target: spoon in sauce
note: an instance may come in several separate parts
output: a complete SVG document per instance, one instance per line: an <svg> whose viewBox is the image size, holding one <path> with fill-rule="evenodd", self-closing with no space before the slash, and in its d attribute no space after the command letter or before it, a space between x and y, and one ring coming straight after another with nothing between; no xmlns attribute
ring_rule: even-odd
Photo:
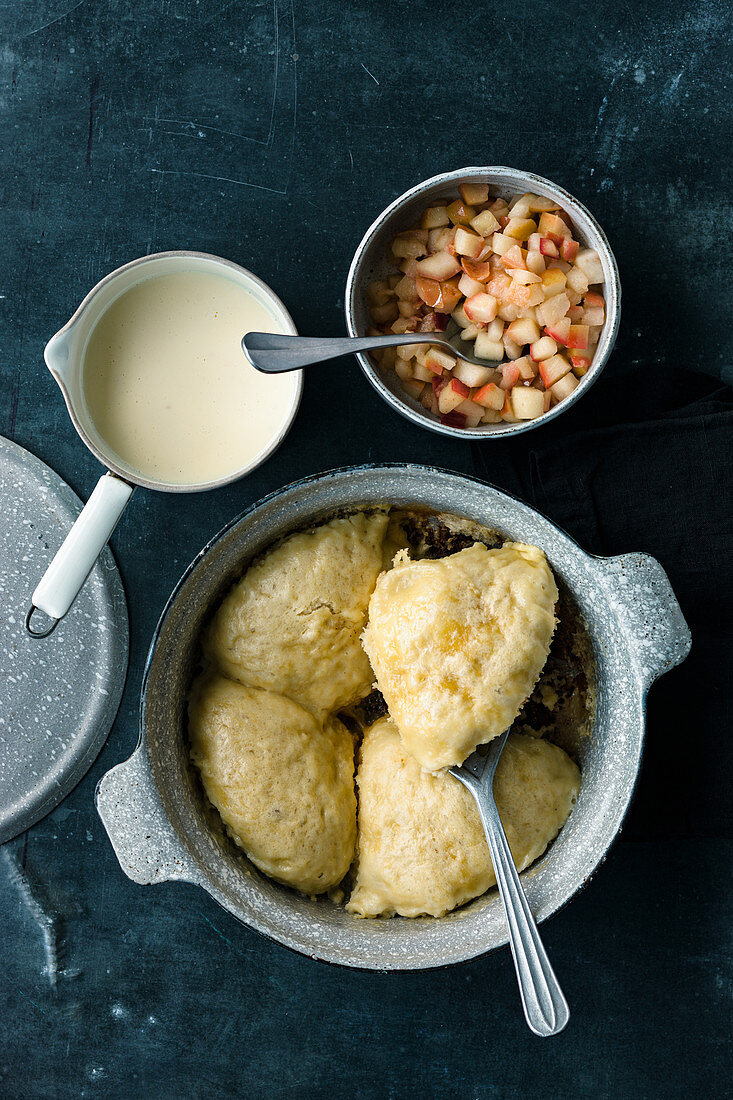
<svg viewBox="0 0 733 1100"><path fill-rule="evenodd" d="M486 753L476 750L459 766L450 768L450 773L464 785L476 801L488 844L492 863L509 930L509 940L525 1016L529 1028L540 1037L555 1035L563 1030L569 1019L569 1008L548 958L524 892L499 815L493 793L493 784L497 765L509 734L509 729L484 747Z"/></svg>

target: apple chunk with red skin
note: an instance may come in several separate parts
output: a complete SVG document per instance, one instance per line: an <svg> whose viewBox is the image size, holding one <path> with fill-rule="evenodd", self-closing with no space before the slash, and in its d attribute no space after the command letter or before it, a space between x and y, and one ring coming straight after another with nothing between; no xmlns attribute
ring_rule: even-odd
<svg viewBox="0 0 733 1100"><path fill-rule="evenodd" d="M571 371L571 363L561 354L557 354L539 363L539 371L540 377L546 388L550 388L560 379Z"/></svg>
<svg viewBox="0 0 733 1100"><path fill-rule="evenodd" d="M438 396L438 401L439 411L444 414L452 411L466 399L470 396L470 392L469 387L456 378L451 378L447 385L441 390Z"/></svg>
<svg viewBox="0 0 733 1100"><path fill-rule="evenodd" d="M494 383L490 382L483 386L474 393L473 400L484 407L500 411L504 405L505 397L505 390Z"/></svg>
<svg viewBox="0 0 733 1100"><path fill-rule="evenodd" d="M486 292L480 292L467 299L464 304L464 310L468 318L475 323L489 323L495 319L498 305L496 297Z"/></svg>

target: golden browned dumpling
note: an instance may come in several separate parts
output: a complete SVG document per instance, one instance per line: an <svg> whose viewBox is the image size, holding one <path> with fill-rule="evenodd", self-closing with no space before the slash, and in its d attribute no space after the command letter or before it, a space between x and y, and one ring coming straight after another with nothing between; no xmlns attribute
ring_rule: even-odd
<svg viewBox="0 0 733 1100"><path fill-rule="evenodd" d="M237 683L219 676L204 676L195 683L189 702L190 757L200 772L206 794L218 811L231 837L246 853L252 862L267 875L309 894L322 893L341 881L353 860L356 831L353 741L346 728L333 718L324 727L300 705L281 695Z"/></svg>
<svg viewBox="0 0 733 1100"><path fill-rule="evenodd" d="M224 600L204 638L204 652L215 667L229 677L254 686L272 689L297 701L320 716L357 701L369 693L374 678L359 640L365 624L369 599L382 566L382 545L388 519L386 513L359 514L325 523L314 530L289 536L253 564Z"/></svg>
<svg viewBox="0 0 733 1100"><path fill-rule="evenodd" d="M363 917L399 914L408 917L423 915L440 916L483 893L496 882L476 803L462 784L448 773L437 775L427 773L405 749L393 723L387 718L379 720L364 736L358 773L359 804L356 884L346 909ZM572 760L557 746L530 736L511 734L498 764L494 786L495 798L516 865L521 871L539 857L566 821L577 798L581 775Z"/></svg>
<svg viewBox="0 0 733 1100"><path fill-rule="evenodd" d="M509 543L496 550L477 544L439 560L410 561L405 555L398 555L393 569L381 575L369 603L369 622L362 640L390 713L409 752L430 772L461 763L479 744L487 742L508 728L531 692L547 658L555 624L554 609L558 594L553 575L540 548Z"/></svg>

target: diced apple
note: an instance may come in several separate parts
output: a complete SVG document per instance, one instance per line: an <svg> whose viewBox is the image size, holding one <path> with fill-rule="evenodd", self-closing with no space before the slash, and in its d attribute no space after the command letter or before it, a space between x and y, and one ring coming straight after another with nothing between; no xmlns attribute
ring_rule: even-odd
<svg viewBox="0 0 733 1100"><path fill-rule="evenodd" d="M440 299L432 306L436 313L451 314L461 301L462 295L458 287L458 279L453 279L440 283Z"/></svg>
<svg viewBox="0 0 733 1100"><path fill-rule="evenodd" d="M467 316L472 322L482 322L487 323L493 321L496 316L498 303L495 296L482 290L466 300L464 304L464 309Z"/></svg>
<svg viewBox="0 0 733 1100"><path fill-rule="evenodd" d="M541 276L525 269L513 268L509 270L510 276L514 282L520 285L541 284Z"/></svg>
<svg viewBox="0 0 733 1100"><path fill-rule="evenodd" d="M425 332L444 331L447 325L448 319L447 315L432 311L425 314L418 322L417 327L417 331Z"/></svg>
<svg viewBox="0 0 733 1100"><path fill-rule="evenodd" d="M430 230L428 234L428 253L431 254L446 250L451 246L455 235L455 227L447 226Z"/></svg>
<svg viewBox="0 0 733 1100"><path fill-rule="evenodd" d="M401 345L396 348L396 353L399 358L404 361L408 361L420 355L424 355L428 352L430 345L421 343L420 344L410 343L412 344Z"/></svg>
<svg viewBox="0 0 733 1100"><path fill-rule="evenodd" d="M392 240L392 252L397 258L404 259L417 258L425 255L427 248L427 241L424 243L409 233L399 234Z"/></svg>
<svg viewBox="0 0 733 1100"><path fill-rule="evenodd" d="M505 391L494 383L490 382L475 392L473 396L473 401L486 408L491 408L500 411L503 406L505 399Z"/></svg>
<svg viewBox="0 0 733 1100"><path fill-rule="evenodd" d="M546 266L544 258L539 250L528 250L526 258L526 263L527 269L539 275L544 273Z"/></svg>
<svg viewBox="0 0 733 1100"><path fill-rule="evenodd" d="M436 416L438 413L438 403L432 388L432 386L425 386L422 394L420 398L421 404L430 412Z"/></svg>
<svg viewBox="0 0 733 1100"><path fill-rule="evenodd" d="M450 279L461 271L461 266L456 257L446 252L441 252L428 256L416 264L416 273L421 278L441 282Z"/></svg>
<svg viewBox="0 0 733 1100"><path fill-rule="evenodd" d="M460 328L464 329L472 323L466 315L462 303L452 312L451 317Z"/></svg>
<svg viewBox="0 0 733 1100"><path fill-rule="evenodd" d="M476 209L472 206L460 200L456 200L447 206L447 213L452 223L456 225L468 225L477 213Z"/></svg>
<svg viewBox="0 0 733 1100"><path fill-rule="evenodd" d="M550 390L554 399L559 402L568 397L577 387L579 383L574 374L567 374L561 378L550 387Z"/></svg>
<svg viewBox="0 0 733 1100"><path fill-rule="evenodd" d="M590 366L592 361L592 352L588 350L585 351L575 350L570 353L570 359L572 366L573 373L578 377L582 377L586 373Z"/></svg>
<svg viewBox="0 0 733 1100"><path fill-rule="evenodd" d="M538 340L540 336L540 332L538 324L530 318L520 318L509 325L506 331L507 337L519 345L530 344Z"/></svg>
<svg viewBox="0 0 733 1100"><path fill-rule="evenodd" d="M456 407L455 412L466 417L466 427L476 427L483 416L484 408L470 399L466 399Z"/></svg>
<svg viewBox="0 0 733 1100"><path fill-rule="evenodd" d="M506 391L510 389L518 383L519 379L519 370L515 362L502 364L502 378L499 384L501 388Z"/></svg>
<svg viewBox="0 0 733 1100"><path fill-rule="evenodd" d="M469 298L484 291L484 284L481 282L472 278L464 273L461 277L458 283L458 288L465 297Z"/></svg>
<svg viewBox="0 0 733 1100"><path fill-rule="evenodd" d="M585 308L597 308L595 307L605 308L605 301L603 295L590 290L585 294L584 301Z"/></svg>
<svg viewBox="0 0 733 1100"><path fill-rule="evenodd" d="M509 338L505 332L502 338L505 354L509 360L515 361L522 356L522 346Z"/></svg>
<svg viewBox="0 0 733 1100"><path fill-rule="evenodd" d="M424 383L414 379L403 381L402 388L409 396L416 400L419 400L424 390Z"/></svg>
<svg viewBox="0 0 733 1100"><path fill-rule="evenodd" d="M572 237L571 231L567 223L560 217L554 213L543 212L540 216L538 227L539 232L545 236L551 236L558 237L562 239Z"/></svg>
<svg viewBox="0 0 733 1100"><path fill-rule="evenodd" d="M487 408L482 417L481 424L491 424L500 423L502 418L501 417L501 412L492 408Z"/></svg>
<svg viewBox="0 0 733 1100"><path fill-rule="evenodd" d="M474 349L474 355L478 358L496 362L501 361L504 357L504 346L501 339L489 339L487 332L479 332L476 338Z"/></svg>
<svg viewBox="0 0 733 1100"><path fill-rule="evenodd" d="M398 300L397 304L398 306L399 316L407 318L414 318L421 304L417 297L414 301Z"/></svg>
<svg viewBox="0 0 733 1100"><path fill-rule="evenodd" d="M530 347L530 356L536 362L549 358L556 354L558 345L549 335L544 335L539 339L532 343Z"/></svg>
<svg viewBox="0 0 733 1100"><path fill-rule="evenodd" d="M380 306L372 306L369 311L371 320L378 325L389 324L396 320L399 315L399 310L396 302L394 299Z"/></svg>
<svg viewBox="0 0 733 1100"><path fill-rule="evenodd" d="M583 324L571 324L568 337L566 344L567 348L580 349L587 349L588 345L588 336L589 330L587 325Z"/></svg>
<svg viewBox="0 0 733 1100"><path fill-rule="evenodd" d="M536 306L544 301L544 295L541 282L522 286L510 279L510 286L504 294L504 298L521 309Z"/></svg>
<svg viewBox="0 0 733 1100"><path fill-rule="evenodd" d="M491 211L487 209L479 212L470 222L471 227L484 238L489 236L499 229L499 221Z"/></svg>
<svg viewBox="0 0 733 1100"><path fill-rule="evenodd" d="M544 297L547 299L564 291L566 283L566 277L564 273L556 269L550 267L541 275Z"/></svg>
<svg viewBox="0 0 733 1100"><path fill-rule="evenodd" d="M500 341L502 338L505 326L504 322L498 315L495 320L488 324L485 331L487 338L491 340Z"/></svg>
<svg viewBox="0 0 733 1100"><path fill-rule="evenodd" d="M603 269L600 258L596 250L589 248L583 248L578 251L575 262L586 274L590 284L595 284L604 282L604 276Z"/></svg>
<svg viewBox="0 0 733 1100"><path fill-rule="evenodd" d="M568 342L571 326L571 320L566 316L555 322L554 324L546 326L544 330L545 335L549 337L557 343L563 346L568 346Z"/></svg>
<svg viewBox="0 0 733 1100"><path fill-rule="evenodd" d="M460 339L467 342L475 339L484 326L472 322L460 332Z"/></svg>
<svg viewBox="0 0 733 1100"><path fill-rule="evenodd" d="M506 323L510 323L515 320L520 316L521 310L516 306L508 302L501 302L496 316Z"/></svg>
<svg viewBox="0 0 733 1100"><path fill-rule="evenodd" d="M507 392L505 398L505 402L501 412L501 419L506 422L512 423L516 423L517 419L514 415L511 403L511 396L509 392Z"/></svg>
<svg viewBox="0 0 733 1100"><path fill-rule="evenodd" d="M461 265L465 274L476 281L483 282L487 281L491 275L491 264L487 261L478 261L462 255L461 260Z"/></svg>
<svg viewBox="0 0 733 1100"><path fill-rule="evenodd" d="M548 359L541 361L539 365L539 375L546 388L549 388L571 371L571 363L561 354L557 354Z"/></svg>
<svg viewBox="0 0 733 1100"><path fill-rule="evenodd" d="M535 213L539 213L547 211L555 211L560 209L560 205L548 197L531 194L529 197L530 200L529 205L530 212Z"/></svg>
<svg viewBox="0 0 733 1100"><path fill-rule="evenodd" d="M526 218L530 211L530 200L534 197L529 193L515 196L509 203L510 215L515 218Z"/></svg>
<svg viewBox="0 0 733 1100"><path fill-rule="evenodd" d="M517 242L511 237L499 232L495 232L492 237L491 241L493 252L500 256L505 255L509 250L515 246Z"/></svg>
<svg viewBox="0 0 733 1100"><path fill-rule="evenodd" d="M517 240L524 241L533 233L538 231L537 223L531 219L510 217L509 221L504 229L504 234Z"/></svg>
<svg viewBox="0 0 733 1100"><path fill-rule="evenodd" d="M403 276L393 289L398 299L413 301L418 298L416 280L408 276Z"/></svg>
<svg viewBox="0 0 733 1100"><path fill-rule="evenodd" d="M599 326L603 324L605 317L605 313L603 307L594 307L592 308L585 308L583 312L582 321L585 324L591 326Z"/></svg>
<svg viewBox="0 0 733 1100"><path fill-rule="evenodd" d="M521 248L519 244L515 244L502 255L502 262L505 268L511 268L526 269L526 260L527 252Z"/></svg>
<svg viewBox="0 0 733 1100"><path fill-rule="evenodd" d="M519 372L519 376L522 381L532 381L537 375L537 368L535 364L528 355L524 355L513 361Z"/></svg>
<svg viewBox="0 0 733 1100"><path fill-rule="evenodd" d="M581 322L584 311L582 305L572 305L566 316L573 324Z"/></svg>
<svg viewBox="0 0 733 1100"><path fill-rule="evenodd" d="M428 208L422 213L421 223L422 227L431 230L437 228L446 227L450 225L450 221L446 206L442 205Z"/></svg>
<svg viewBox="0 0 733 1100"><path fill-rule="evenodd" d="M483 237L470 228L459 225L457 228L454 240L454 248L456 253L460 256L467 256L475 260L481 253L486 245Z"/></svg>
<svg viewBox="0 0 733 1100"><path fill-rule="evenodd" d="M372 282L367 289L366 296L369 304L378 306L386 303L394 297L394 291L389 285L387 281L382 280Z"/></svg>
<svg viewBox="0 0 733 1100"><path fill-rule="evenodd" d="M588 288L588 277L583 269L576 265L571 268L567 275L567 285L574 291L581 296L587 292Z"/></svg>
<svg viewBox="0 0 733 1100"><path fill-rule="evenodd" d="M462 401L469 397L470 390L466 385L456 378L452 378L444 388L440 392L438 396L438 401L439 411L443 414L449 413L460 405Z"/></svg>
<svg viewBox="0 0 733 1100"><path fill-rule="evenodd" d="M426 367L433 373L440 376L444 371L452 371L456 364L456 358L439 348L431 347L427 353L424 362Z"/></svg>
<svg viewBox="0 0 733 1100"><path fill-rule="evenodd" d="M469 363L459 360L454 367L454 376L472 389L483 386L490 382L494 376L494 372L493 368Z"/></svg>
<svg viewBox="0 0 733 1100"><path fill-rule="evenodd" d="M412 370L412 375L414 379L424 382L430 382L435 376L424 364L415 360Z"/></svg>
<svg viewBox="0 0 733 1100"><path fill-rule="evenodd" d="M439 281L418 276L415 281L417 294L422 301L432 308L439 301L441 296L440 285Z"/></svg>
<svg viewBox="0 0 733 1100"><path fill-rule="evenodd" d="M544 326L552 325L564 317L570 307L570 303L566 294L562 292L545 299L542 303L540 308L537 312L538 323Z"/></svg>
<svg viewBox="0 0 733 1100"><path fill-rule="evenodd" d="M540 239L540 246L539 251L544 256L548 256L552 258L559 258L559 251L557 245L547 237L542 236Z"/></svg>
<svg viewBox="0 0 733 1100"><path fill-rule="evenodd" d="M532 387L516 386L511 392L511 405L514 416L519 420L529 420L534 419L542 415L544 411L544 398L541 391Z"/></svg>
<svg viewBox="0 0 733 1100"><path fill-rule="evenodd" d="M579 242L574 240L565 238L560 248L560 252L562 259L568 262L573 263L577 256L579 248Z"/></svg>
<svg viewBox="0 0 733 1100"><path fill-rule="evenodd" d="M390 331L395 334L403 334L406 332L411 332L416 330L417 320L413 318L398 317L390 326Z"/></svg>
<svg viewBox="0 0 733 1100"><path fill-rule="evenodd" d="M459 184L459 192L465 204L476 206L480 206L488 201L489 189L488 184L477 180L470 180Z"/></svg>
<svg viewBox="0 0 733 1100"><path fill-rule="evenodd" d="M467 427L466 419L465 415L456 410L452 410L448 413L440 415L440 420L442 424L452 427L461 429Z"/></svg>

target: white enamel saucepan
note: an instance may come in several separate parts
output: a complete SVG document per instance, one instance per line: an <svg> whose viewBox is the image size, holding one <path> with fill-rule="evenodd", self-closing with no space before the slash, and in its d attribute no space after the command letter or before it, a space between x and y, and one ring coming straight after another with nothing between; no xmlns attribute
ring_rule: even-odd
<svg viewBox="0 0 733 1100"><path fill-rule="evenodd" d="M293 374L278 426L246 464L215 480L181 483L153 479L119 455L101 433L90 412L85 393L84 376L85 353L94 329L105 312L120 296L144 280L156 276L190 272L223 276L239 285L271 316L274 330L294 335L296 331L292 318L270 288L249 271L225 259L203 253L178 251L155 254L137 259L112 272L91 290L67 324L48 342L43 356L62 392L70 417L82 441L108 470L98 482L85 507L33 593L25 627L33 637L44 637L51 633L70 608L120 518L136 486L174 493L189 493L213 489L243 477L259 465L281 444L296 414L302 390L302 374Z"/></svg>

